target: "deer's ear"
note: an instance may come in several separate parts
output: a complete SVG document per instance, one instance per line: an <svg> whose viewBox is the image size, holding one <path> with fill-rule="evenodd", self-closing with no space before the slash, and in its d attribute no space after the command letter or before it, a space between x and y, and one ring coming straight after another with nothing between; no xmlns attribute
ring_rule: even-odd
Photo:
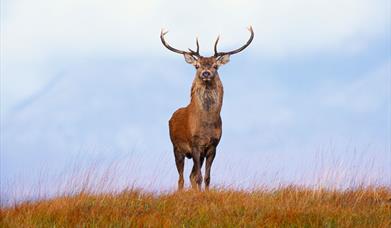
<svg viewBox="0 0 391 228"><path fill-rule="evenodd" d="M195 65L197 61L193 56L188 54L184 54L185 61L190 64Z"/></svg>
<svg viewBox="0 0 391 228"><path fill-rule="evenodd" d="M230 55L228 54L226 54L222 56L217 60L217 65L220 66L225 64L229 62L230 60Z"/></svg>

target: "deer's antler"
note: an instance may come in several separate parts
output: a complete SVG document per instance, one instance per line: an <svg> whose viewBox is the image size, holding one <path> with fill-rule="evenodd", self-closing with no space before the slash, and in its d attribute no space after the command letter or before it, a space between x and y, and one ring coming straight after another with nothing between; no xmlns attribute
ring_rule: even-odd
<svg viewBox="0 0 391 228"><path fill-rule="evenodd" d="M166 48L174 52L181 54L188 54L197 57L201 57L199 53L199 46L198 37L196 40L196 47L197 47L196 51L193 51L193 50L189 48L189 51L184 51L176 49L171 46L165 41L164 37L168 32L169 31L163 32L163 28L161 31L161 36L160 34L161 41Z"/></svg>
<svg viewBox="0 0 391 228"><path fill-rule="evenodd" d="M215 54L213 55L216 57L217 57L225 55L230 55L238 53L245 49L248 45L249 46L252 41L254 37L254 33L251 25L248 29L249 30L251 34L249 39L246 44L239 48L232 51L226 52L219 52L217 51L217 47L219 39L219 37L218 36L215 42L214 49Z"/></svg>

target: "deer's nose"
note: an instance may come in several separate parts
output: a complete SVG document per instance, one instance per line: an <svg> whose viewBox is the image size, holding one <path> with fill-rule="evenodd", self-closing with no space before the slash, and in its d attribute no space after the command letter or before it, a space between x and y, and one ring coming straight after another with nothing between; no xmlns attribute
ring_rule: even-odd
<svg viewBox="0 0 391 228"><path fill-rule="evenodd" d="M208 71L204 71L202 74L203 77L208 77L212 74Z"/></svg>

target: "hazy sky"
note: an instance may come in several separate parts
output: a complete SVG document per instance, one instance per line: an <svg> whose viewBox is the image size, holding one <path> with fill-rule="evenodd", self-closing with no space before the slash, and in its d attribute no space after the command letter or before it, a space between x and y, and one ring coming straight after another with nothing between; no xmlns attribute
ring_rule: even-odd
<svg viewBox="0 0 391 228"><path fill-rule="evenodd" d="M183 57L162 47L159 37L161 28L169 29L167 40L179 49L193 48L195 37L199 37L202 55L211 55L215 38L220 35L220 50L233 49L243 44L249 36L246 26L253 25L256 38L247 50L231 57L231 62L219 70L225 89L223 112L223 136L212 171L212 183L246 186L250 183L312 182L316 179L338 185L350 178L364 179L391 185L391 116L391 63L390 0L330 0L224 1L220 0L208 1L136 1L64 0L52 1L2 0L1 7L1 179L3 183L16 179L26 183L33 183L43 172L47 175L68 167L70 163L82 157L84 164L94 161L122 161L123 157L130 157L133 165L125 166L125 175L153 186L175 187L177 177L171 145L168 135L168 120L174 111L188 103L194 68L184 62Z"/></svg>

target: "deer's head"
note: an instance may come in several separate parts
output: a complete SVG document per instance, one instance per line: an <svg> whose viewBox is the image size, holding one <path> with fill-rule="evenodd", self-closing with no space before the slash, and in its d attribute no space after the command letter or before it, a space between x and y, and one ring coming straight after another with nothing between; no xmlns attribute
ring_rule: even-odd
<svg viewBox="0 0 391 228"><path fill-rule="evenodd" d="M245 49L253 41L254 33L251 26L249 29L251 35L249 39L246 44L239 48L232 51L226 52L218 52L217 48L219 37L216 40L214 46L214 55L209 57L204 57L199 54L199 43L197 38L196 41L196 45L197 49L195 51L189 48L189 51L184 51L176 49L171 46L165 41L164 37L167 33L162 30L160 37L163 44L166 48L176 53L184 55L185 61L188 63L193 65L197 71L196 76L205 82L207 82L211 80L217 75L217 71L219 67L229 62L231 55L238 53Z"/></svg>

